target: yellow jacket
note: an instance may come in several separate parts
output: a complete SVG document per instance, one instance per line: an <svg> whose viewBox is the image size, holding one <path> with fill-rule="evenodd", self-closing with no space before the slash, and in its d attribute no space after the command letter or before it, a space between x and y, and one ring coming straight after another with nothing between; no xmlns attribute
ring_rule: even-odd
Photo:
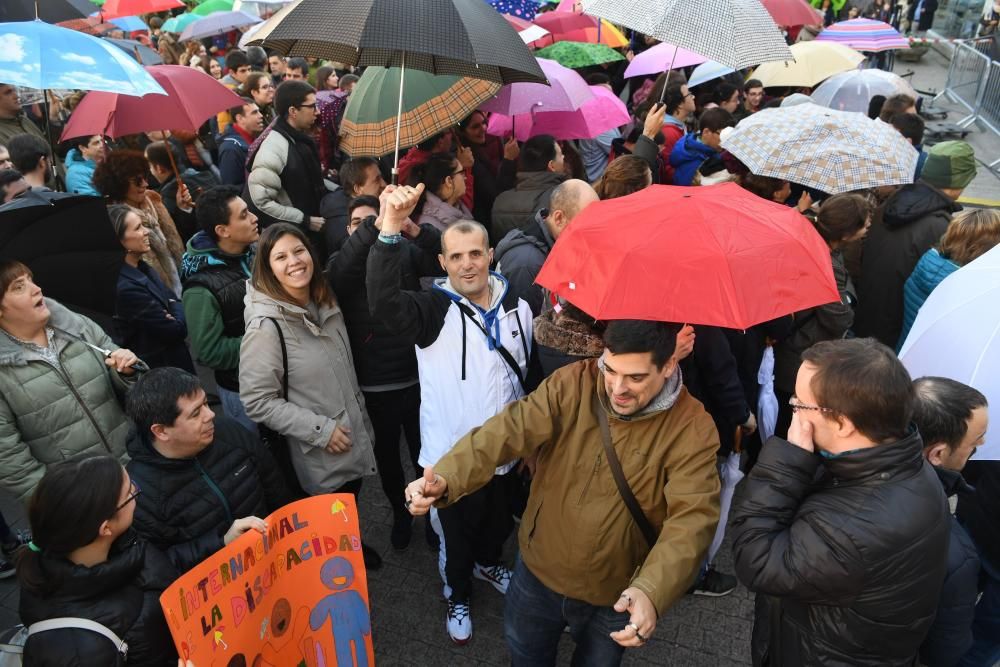
<svg viewBox="0 0 1000 667"><path fill-rule="evenodd" d="M488 483L498 465L539 451L536 473L518 534L523 562L542 583L560 594L596 605L611 606L626 587L634 586L646 592L661 616L690 586L704 558L719 519L719 479L715 463L719 442L715 425L701 404L682 387L673 407L624 420L608 409L612 442L632 491L660 537L651 551L618 492L605 456L592 398L596 391L603 408L607 410L607 399L596 358L568 365L549 377L536 391L506 408L458 441L433 469L448 482L448 498L440 504L452 503Z"/></svg>

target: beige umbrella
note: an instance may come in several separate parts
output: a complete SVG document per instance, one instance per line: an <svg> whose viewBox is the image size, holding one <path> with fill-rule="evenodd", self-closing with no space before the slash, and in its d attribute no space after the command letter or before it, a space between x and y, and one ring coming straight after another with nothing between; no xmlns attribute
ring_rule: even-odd
<svg viewBox="0 0 1000 667"><path fill-rule="evenodd" d="M812 40L795 44L790 47L794 60L764 63L755 70L750 77L760 80L765 87L813 87L835 74L856 69L865 58L862 54L855 50L837 43Z"/></svg>

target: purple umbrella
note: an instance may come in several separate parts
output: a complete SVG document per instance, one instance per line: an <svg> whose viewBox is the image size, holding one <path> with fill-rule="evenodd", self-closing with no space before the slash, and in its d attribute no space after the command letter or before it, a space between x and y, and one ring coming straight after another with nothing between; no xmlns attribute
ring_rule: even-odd
<svg viewBox="0 0 1000 667"><path fill-rule="evenodd" d="M261 23L261 19L241 11L232 11L228 12L219 12L193 22L186 28L180 38L180 42L192 39L201 39L223 34L239 28Z"/></svg>
<svg viewBox="0 0 1000 667"><path fill-rule="evenodd" d="M628 66L625 72L626 78L653 74L657 75L670 69L686 67L703 63L709 60L709 58L688 50L665 42L656 45L637 55Z"/></svg>
<svg viewBox="0 0 1000 667"><path fill-rule="evenodd" d="M505 137L513 133L519 141L525 141L531 137L541 134L549 134L560 140L581 139L593 138L604 132L628 123L631 117L625 105L613 92L602 86L590 86L594 96L574 111L555 111L521 114L513 117L495 113L490 116L487 132L493 135Z"/></svg>
<svg viewBox="0 0 1000 667"><path fill-rule="evenodd" d="M481 110L510 116L535 111L570 111L578 109L582 104L593 97L592 91L580 74L551 60L535 58L551 85L535 83L517 82L505 86L495 97L480 105Z"/></svg>

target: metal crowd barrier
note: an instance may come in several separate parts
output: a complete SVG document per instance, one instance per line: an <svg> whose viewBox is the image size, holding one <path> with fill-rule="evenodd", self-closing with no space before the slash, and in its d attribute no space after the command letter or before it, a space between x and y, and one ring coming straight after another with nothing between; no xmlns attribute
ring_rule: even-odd
<svg viewBox="0 0 1000 667"><path fill-rule="evenodd" d="M935 97L935 101L943 96L964 108L969 113L955 124L965 128L977 122L1000 138L1000 61L993 59L997 49L993 36L956 42L949 70L945 89ZM992 169L1000 172L1000 158L987 165Z"/></svg>

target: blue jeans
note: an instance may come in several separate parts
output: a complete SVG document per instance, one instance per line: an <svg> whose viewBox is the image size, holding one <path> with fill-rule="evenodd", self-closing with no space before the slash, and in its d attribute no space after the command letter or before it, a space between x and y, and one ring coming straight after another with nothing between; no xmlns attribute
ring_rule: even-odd
<svg viewBox="0 0 1000 667"><path fill-rule="evenodd" d="M975 608L975 615L972 629L974 638L973 644L960 663L960 667L993 667L1000 659L1000 571L995 564L988 561L980 550L981 565L983 570L981 575L986 580L982 595Z"/></svg>
<svg viewBox="0 0 1000 667"><path fill-rule="evenodd" d="M625 649L610 638L609 633L624 629L629 619L629 614L615 612L611 606L603 607L568 598L549 589L530 572L519 556L506 595L504 623L505 637L513 667L555 665L559 641L567 625L576 645L571 662L572 667L602 667L619 665Z"/></svg>
<svg viewBox="0 0 1000 667"><path fill-rule="evenodd" d="M223 408L224 414L239 423L252 433L256 435L258 431L256 424L249 418L241 401L239 393L221 387L217 387L218 394Z"/></svg>

